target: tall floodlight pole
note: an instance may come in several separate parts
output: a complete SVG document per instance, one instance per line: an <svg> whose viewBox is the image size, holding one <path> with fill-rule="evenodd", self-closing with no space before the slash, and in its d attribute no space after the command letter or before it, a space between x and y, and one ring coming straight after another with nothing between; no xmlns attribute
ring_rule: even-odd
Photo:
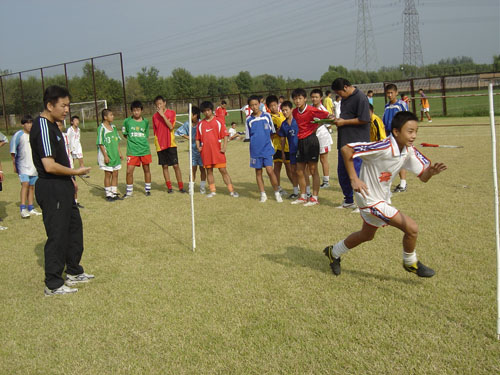
<svg viewBox="0 0 500 375"><path fill-rule="evenodd" d="M378 62L375 41L373 35L373 30L369 8L369 0L357 0L357 10L358 8L357 23L356 48L355 55L355 67L366 72L371 70L373 71L378 68Z"/></svg>
<svg viewBox="0 0 500 375"><path fill-rule="evenodd" d="M419 17L414 0L404 0L405 7L403 12L404 34L403 59L403 65L418 67L423 67L423 57L419 32Z"/></svg>

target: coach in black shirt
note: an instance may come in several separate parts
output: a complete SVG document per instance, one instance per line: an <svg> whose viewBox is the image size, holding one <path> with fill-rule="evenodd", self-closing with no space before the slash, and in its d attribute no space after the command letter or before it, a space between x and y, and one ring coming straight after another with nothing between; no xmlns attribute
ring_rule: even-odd
<svg viewBox="0 0 500 375"><path fill-rule="evenodd" d="M343 146L349 143L362 142L370 142L370 126L371 118L369 110L369 103L366 95L356 88L347 80L343 78L336 78L332 84L332 90L342 98L340 118L335 120L338 131L337 150L338 148L338 175L339 183L343 192L344 200L340 208L355 208L353 197L353 192L349 177L347 173L342 155L340 151ZM361 166L361 159L357 157L354 161L355 170L359 176Z"/></svg>
<svg viewBox="0 0 500 375"><path fill-rule="evenodd" d="M90 168L71 169L63 136L56 123L64 120L69 111L70 96L68 91L64 88L56 86L49 86L44 93L44 111L33 122L30 138L33 161L38 173L35 191L37 201L42 210L47 239L44 249L45 265L45 296L77 292L78 288L69 288L79 282L86 282L93 278L93 275L86 274L80 264L83 251L83 238L82 223L79 211L74 200L75 189L71 176L88 174ZM66 266L66 281L61 277Z"/></svg>

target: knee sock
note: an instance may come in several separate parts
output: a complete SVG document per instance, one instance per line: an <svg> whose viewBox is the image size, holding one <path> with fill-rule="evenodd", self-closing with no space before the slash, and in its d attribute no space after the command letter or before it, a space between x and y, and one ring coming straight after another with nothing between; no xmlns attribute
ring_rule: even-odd
<svg viewBox="0 0 500 375"><path fill-rule="evenodd" d="M126 187L126 195L132 195L133 193L133 184L127 184Z"/></svg>
<svg viewBox="0 0 500 375"><path fill-rule="evenodd" d="M105 187L105 196L108 197L112 196L112 194L111 187Z"/></svg>
<svg viewBox="0 0 500 375"><path fill-rule="evenodd" d="M200 186L200 188L205 188L206 184L206 181L201 181Z"/></svg>
<svg viewBox="0 0 500 375"><path fill-rule="evenodd" d="M405 188L407 184L406 181L406 180L401 179L400 182L400 184L399 184L401 188Z"/></svg>
<svg viewBox="0 0 500 375"><path fill-rule="evenodd" d="M166 180L166 185L169 190L172 189L172 184L170 180L168 180L167 182Z"/></svg>
<svg viewBox="0 0 500 375"><path fill-rule="evenodd" d="M298 186L294 186L293 188L293 192L294 194L298 194L299 192L299 187Z"/></svg>
<svg viewBox="0 0 500 375"><path fill-rule="evenodd" d="M350 250L345 246L344 241L343 239L342 241L340 241L336 244L333 247L331 252L332 254L335 258L338 258L343 254Z"/></svg>
<svg viewBox="0 0 500 375"><path fill-rule="evenodd" d="M417 258L416 251L414 251L411 253L406 253L403 249L403 263L406 265L412 265L416 263L417 263L418 259Z"/></svg>
<svg viewBox="0 0 500 375"><path fill-rule="evenodd" d="M211 192L216 192L216 189L215 184L209 184L209 188Z"/></svg>
<svg viewBox="0 0 500 375"><path fill-rule="evenodd" d="M113 196L117 195L117 186L112 186L110 187L111 191L111 195Z"/></svg>
<svg viewBox="0 0 500 375"><path fill-rule="evenodd" d="M325 182L329 182L329 176L323 176L323 181Z"/></svg>
<svg viewBox="0 0 500 375"><path fill-rule="evenodd" d="M178 186L179 190L182 190L184 187L184 185L182 181L180 181L179 183L178 181Z"/></svg>
<svg viewBox="0 0 500 375"><path fill-rule="evenodd" d="M145 192L150 192L151 190L151 183L145 183Z"/></svg>

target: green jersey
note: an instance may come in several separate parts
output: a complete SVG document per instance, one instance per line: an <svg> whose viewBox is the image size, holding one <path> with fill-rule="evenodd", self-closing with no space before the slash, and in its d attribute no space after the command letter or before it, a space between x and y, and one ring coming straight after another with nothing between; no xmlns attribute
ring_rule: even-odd
<svg viewBox="0 0 500 375"><path fill-rule="evenodd" d="M148 138L149 136L149 123L145 118L141 121L137 121L130 117L124 120L122 131L123 135L127 137L127 156L143 156L151 154L150 149Z"/></svg>
<svg viewBox="0 0 500 375"><path fill-rule="evenodd" d="M110 167L114 167L121 164L120 154L119 153L118 146L120 139L118 132L115 126L111 124L112 130L107 129L102 123L97 130L97 141L96 143L98 147L98 162ZM103 145L110 160L106 165L104 162L104 156L101 151L99 145Z"/></svg>

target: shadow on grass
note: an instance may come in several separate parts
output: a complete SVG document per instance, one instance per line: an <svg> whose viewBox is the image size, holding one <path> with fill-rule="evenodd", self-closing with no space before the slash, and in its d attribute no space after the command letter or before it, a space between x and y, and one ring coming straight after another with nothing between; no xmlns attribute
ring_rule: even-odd
<svg viewBox="0 0 500 375"><path fill-rule="evenodd" d="M0 201L0 218L3 219L7 217L8 216L7 213L6 208L10 203L8 202Z"/></svg>
<svg viewBox="0 0 500 375"><path fill-rule="evenodd" d="M41 242L35 246L34 251L34 252L37 257L37 262L39 266L43 269L44 269L44 251L45 241L43 242Z"/></svg>
<svg viewBox="0 0 500 375"><path fill-rule="evenodd" d="M183 241L182 240L175 236L170 232L166 230L166 229L156 222L152 220L150 222L154 225L160 230L166 234L171 238L178 244L187 249L191 251L193 249Z"/></svg>

